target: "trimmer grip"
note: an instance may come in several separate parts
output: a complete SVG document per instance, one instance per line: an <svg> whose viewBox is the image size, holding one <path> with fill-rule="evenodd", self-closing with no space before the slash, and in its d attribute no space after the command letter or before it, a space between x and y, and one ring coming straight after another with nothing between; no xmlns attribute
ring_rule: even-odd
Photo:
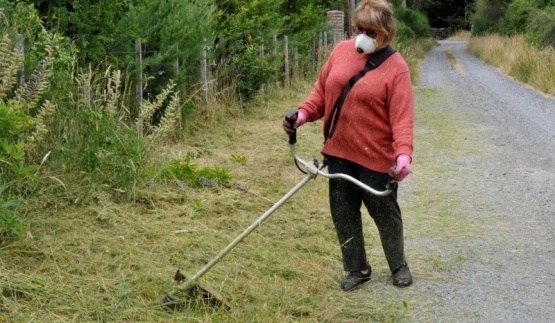
<svg viewBox="0 0 555 323"><path fill-rule="evenodd" d="M292 129L298 117L298 113L297 109L293 109L286 114L285 119L291 126ZM296 136L296 128L295 130L294 128L293 133L289 134L289 144L292 145L296 144L297 139Z"/></svg>

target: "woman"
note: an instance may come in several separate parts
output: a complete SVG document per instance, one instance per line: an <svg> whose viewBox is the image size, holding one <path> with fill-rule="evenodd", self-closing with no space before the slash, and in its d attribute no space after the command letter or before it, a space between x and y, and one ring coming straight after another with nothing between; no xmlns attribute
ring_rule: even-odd
<svg viewBox="0 0 555 323"><path fill-rule="evenodd" d="M410 173L413 148L413 91L408 66L400 54L395 52L376 68L370 71L354 84L346 97L338 113L332 109L349 80L363 69L369 57L389 45L396 33L392 6L385 0L364 0L359 3L353 17L353 25L359 29L358 37L337 44L322 68L312 91L298 107L297 119L293 125L284 119L283 128L289 135L304 123L324 118L324 133L326 140L322 152L327 159L329 172L347 174L378 190L383 190L392 176L399 183ZM330 210L341 248L344 270L349 273L340 285L341 289L348 291L355 289L370 280L371 268L366 256L360 208L363 203L377 226L387 261L392 274L393 284L400 287L410 286L413 281L404 253L403 225L399 206L397 202L397 183L389 196L378 197L360 189L355 185L343 179L331 179L329 183Z"/></svg>

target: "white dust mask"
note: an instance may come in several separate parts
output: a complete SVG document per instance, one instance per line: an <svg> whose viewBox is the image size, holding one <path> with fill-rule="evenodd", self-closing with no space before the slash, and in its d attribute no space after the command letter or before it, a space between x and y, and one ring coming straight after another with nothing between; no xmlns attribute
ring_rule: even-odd
<svg viewBox="0 0 555 323"><path fill-rule="evenodd" d="M374 39L363 33L356 36L355 47L358 53L365 54L367 55L373 53L377 48L377 41Z"/></svg>

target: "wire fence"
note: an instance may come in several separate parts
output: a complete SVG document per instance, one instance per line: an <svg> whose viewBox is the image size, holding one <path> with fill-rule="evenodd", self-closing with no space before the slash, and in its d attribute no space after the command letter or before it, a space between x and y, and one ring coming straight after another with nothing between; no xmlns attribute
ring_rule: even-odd
<svg viewBox="0 0 555 323"><path fill-rule="evenodd" d="M210 98L223 97L219 94L226 92L233 92L234 82L219 76L230 74L225 71L228 67L227 56L215 57L213 44L203 46L200 61L193 62L185 58L175 58L170 67L166 66L166 71L151 71L144 61L153 56L166 54L156 50L151 50L138 38L134 43L134 51L108 51L106 55L119 56L128 56L127 59L115 59L115 61L125 62L121 66L111 67L122 72L122 78L129 80L126 98L133 105L132 109L140 113L144 98L156 93L144 93L149 81L154 73L176 76L183 74L186 68L190 70L192 66L198 66L200 78L193 84L198 84L196 93L200 93L199 100L202 107L202 115L208 115ZM275 35L269 40L259 42L257 54L261 61L271 62L274 67L279 66L271 81L286 87L290 86L294 81L316 72L323 63L335 45L347 37L343 24L343 13L338 11L328 13L328 26L322 31L314 32L310 44L298 42L299 36ZM19 51L25 54L25 39L18 37L16 44ZM21 71L19 85L25 84L25 71ZM271 84L265 84L260 88L264 88ZM173 68L173 72L168 70Z"/></svg>
<svg viewBox="0 0 555 323"><path fill-rule="evenodd" d="M262 43L258 50L258 55L269 57L269 60L283 60L275 63L283 67L274 80L288 88L294 80L313 73L321 66L335 45L346 38L345 33L340 33L331 29L327 31L315 33L312 42L310 55L300 55L296 42L291 42L290 36L284 35L281 39L275 34L271 40L272 47L269 51ZM223 75L227 66L227 61L213 57L210 53L213 49L212 46L204 46L202 52L202 58L199 63L201 79L201 86L200 101L202 105L202 112L205 116L208 112L209 96L217 97L227 85L225 80L217 79L216 69L224 69ZM143 61L146 55L154 51L143 51L144 47L140 40L136 40L133 54L135 58L135 64L140 70L144 70ZM140 103L144 95L143 91L146 79L144 74L138 74L135 81L135 91L136 101ZM172 64L176 74L180 71L180 67L189 63L176 58Z"/></svg>

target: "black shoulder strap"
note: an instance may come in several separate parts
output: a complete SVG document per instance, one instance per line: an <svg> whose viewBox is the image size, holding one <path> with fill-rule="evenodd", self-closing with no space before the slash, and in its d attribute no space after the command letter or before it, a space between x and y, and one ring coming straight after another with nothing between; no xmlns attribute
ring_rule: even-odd
<svg viewBox="0 0 555 323"><path fill-rule="evenodd" d="M341 109L347 95L356 82L362 78L369 71L377 67L396 51L390 44L384 48L370 55L370 56L365 65L364 69L350 79L344 88L342 93L336 102L331 112L331 117L328 122L325 128L327 132L326 140L332 137L338 122Z"/></svg>

